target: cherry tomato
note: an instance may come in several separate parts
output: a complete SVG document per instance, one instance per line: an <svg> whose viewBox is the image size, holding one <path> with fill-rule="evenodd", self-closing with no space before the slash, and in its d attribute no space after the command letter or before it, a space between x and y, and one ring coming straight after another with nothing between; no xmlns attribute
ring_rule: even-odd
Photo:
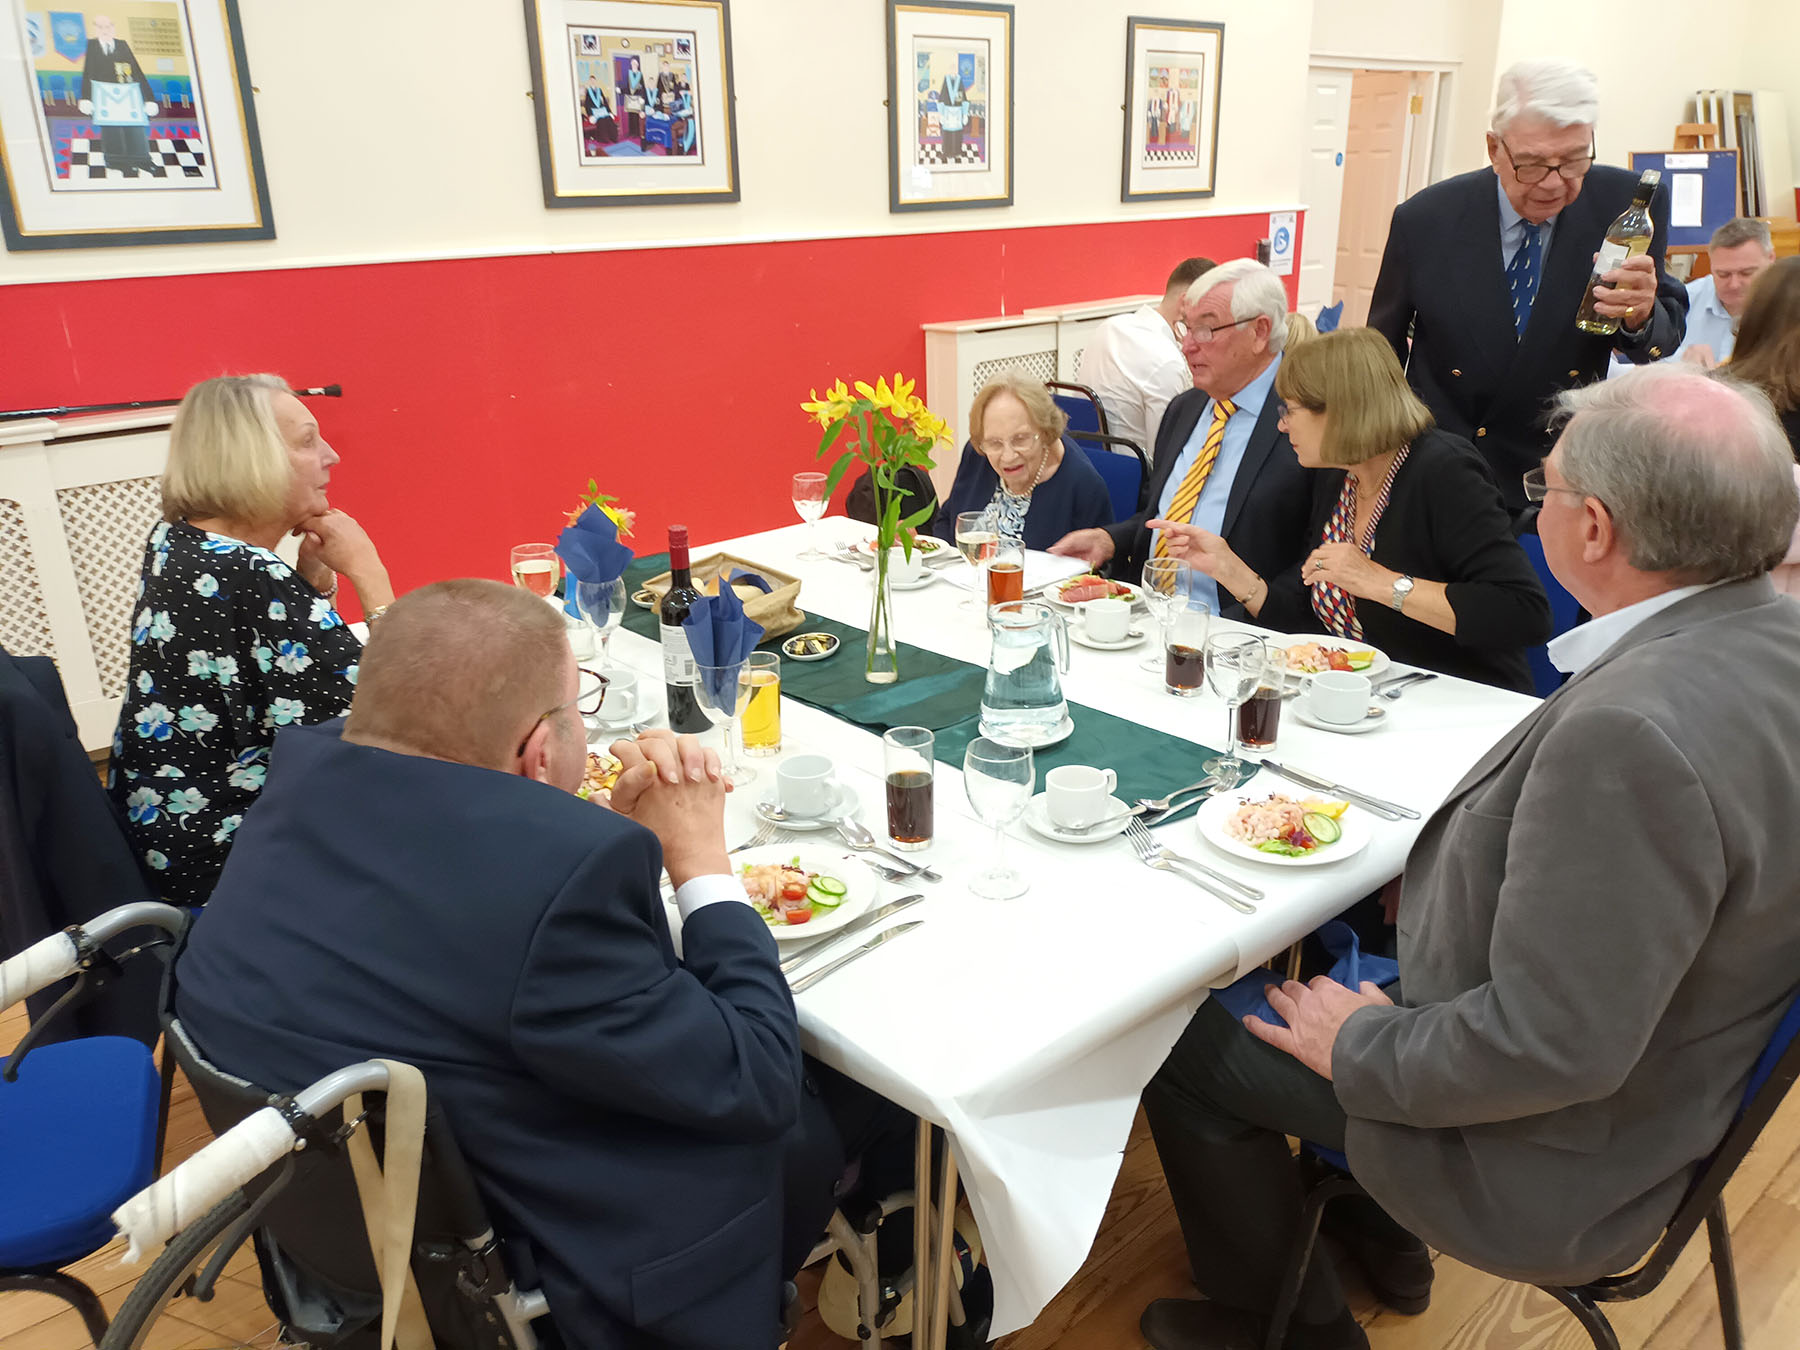
<svg viewBox="0 0 1800 1350"><path fill-rule="evenodd" d="M1348 655L1340 649L1332 648L1327 653L1329 668L1335 671L1351 671L1351 666Z"/></svg>
<svg viewBox="0 0 1800 1350"><path fill-rule="evenodd" d="M786 912L785 919L786 923L791 926L805 923L809 921L813 912L809 906L804 905Z"/></svg>
<svg viewBox="0 0 1800 1350"><path fill-rule="evenodd" d="M781 896L782 900L805 902L807 895L807 885L802 882L789 882L783 886Z"/></svg>

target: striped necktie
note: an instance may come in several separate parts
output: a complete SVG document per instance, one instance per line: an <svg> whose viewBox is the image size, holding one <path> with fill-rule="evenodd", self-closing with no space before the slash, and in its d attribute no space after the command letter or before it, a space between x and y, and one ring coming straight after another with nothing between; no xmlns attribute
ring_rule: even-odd
<svg viewBox="0 0 1800 1350"><path fill-rule="evenodd" d="M1173 521L1189 522L1202 491L1220 453L1226 423L1236 410L1235 404L1228 398L1214 401L1213 418L1200 453L1187 472L1163 518ZM1167 556L1167 531L1159 531L1153 551L1153 557Z"/></svg>

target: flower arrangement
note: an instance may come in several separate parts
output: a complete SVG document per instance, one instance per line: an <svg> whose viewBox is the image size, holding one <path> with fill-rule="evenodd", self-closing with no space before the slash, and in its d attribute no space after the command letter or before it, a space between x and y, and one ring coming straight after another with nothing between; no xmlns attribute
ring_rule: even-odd
<svg viewBox="0 0 1800 1350"><path fill-rule="evenodd" d="M896 373L891 385L882 377L872 386L857 380L853 392L841 379L821 397L815 389L801 406L824 429L816 456L822 458L835 447L839 452L828 469L825 490L828 498L853 463L861 462L869 472L878 534L875 543L876 583L869 634L866 676L872 682L889 682L898 678L897 655L891 635L891 603L888 581L889 549L899 545L910 560L917 528L932 515L934 502L902 517L905 494L897 481L901 469L914 468L928 473L933 466L932 454L938 442L948 438L948 425L912 393L915 383Z"/></svg>
<svg viewBox="0 0 1800 1350"><path fill-rule="evenodd" d="M621 538L631 538L635 521L635 511L618 506L618 499L599 490L595 479L590 478L586 491L579 498L576 507L567 514L567 522L572 526L589 505L596 507L614 523Z"/></svg>

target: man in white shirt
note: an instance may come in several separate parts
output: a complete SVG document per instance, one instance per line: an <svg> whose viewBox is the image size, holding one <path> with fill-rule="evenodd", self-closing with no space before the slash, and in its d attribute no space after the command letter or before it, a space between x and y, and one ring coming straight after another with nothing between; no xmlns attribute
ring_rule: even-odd
<svg viewBox="0 0 1800 1350"><path fill-rule="evenodd" d="M1736 325L1742 314L1751 282L1774 261L1772 237L1767 223L1751 218L1735 218L1719 228L1708 243L1709 275L1688 283L1689 305L1686 334L1675 355L1708 370L1730 359L1734 347Z"/></svg>
<svg viewBox="0 0 1800 1350"><path fill-rule="evenodd" d="M1170 273L1162 300L1127 314L1115 315L1102 323L1082 353L1075 381L1095 391L1105 411L1111 434L1130 440L1151 457L1167 403L1194 383L1174 330L1189 285L1216 265L1210 259L1197 257L1185 260Z"/></svg>

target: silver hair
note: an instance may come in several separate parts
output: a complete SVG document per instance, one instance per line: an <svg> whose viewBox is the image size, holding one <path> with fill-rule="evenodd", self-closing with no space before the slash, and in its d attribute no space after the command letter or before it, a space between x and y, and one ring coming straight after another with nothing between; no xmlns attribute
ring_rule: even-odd
<svg viewBox="0 0 1800 1350"><path fill-rule="evenodd" d="M1253 259L1239 258L1224 263L1200 275L1188 288L1184 297L1184 305L1196 304L1218 286L1234 284L1231 299L1231 315L1234 320L1246 320L1264 316L1270 320L1269 351L1279 353L1286 342L1287 293L1279 277L1269 268Z"/></svg>
<svg viewBox="0 0 1800 1350"><path fill-rule="evenodd" d="M1598 499L1608 509L1633 569L1679 577L1684 584L1704 584L1763 574L1785 558L1800 512L1790 448L1768 398L1759 390L1679 365L1656 364L1559 395L1555 411L1565 422L1557 446L1560 472L1571 488Z"/></svg>
<svg viewBox="0 0 1800 1350"><path fill-rule="evenodd" d="M1591 70L1568 61L1540 59L1516 62L1499 77L1489 128L1496 134L1503 134L1516 119L1525 118L1540 120L1558 128L1593 124L1598 118L1598 82Z"/></svg>

